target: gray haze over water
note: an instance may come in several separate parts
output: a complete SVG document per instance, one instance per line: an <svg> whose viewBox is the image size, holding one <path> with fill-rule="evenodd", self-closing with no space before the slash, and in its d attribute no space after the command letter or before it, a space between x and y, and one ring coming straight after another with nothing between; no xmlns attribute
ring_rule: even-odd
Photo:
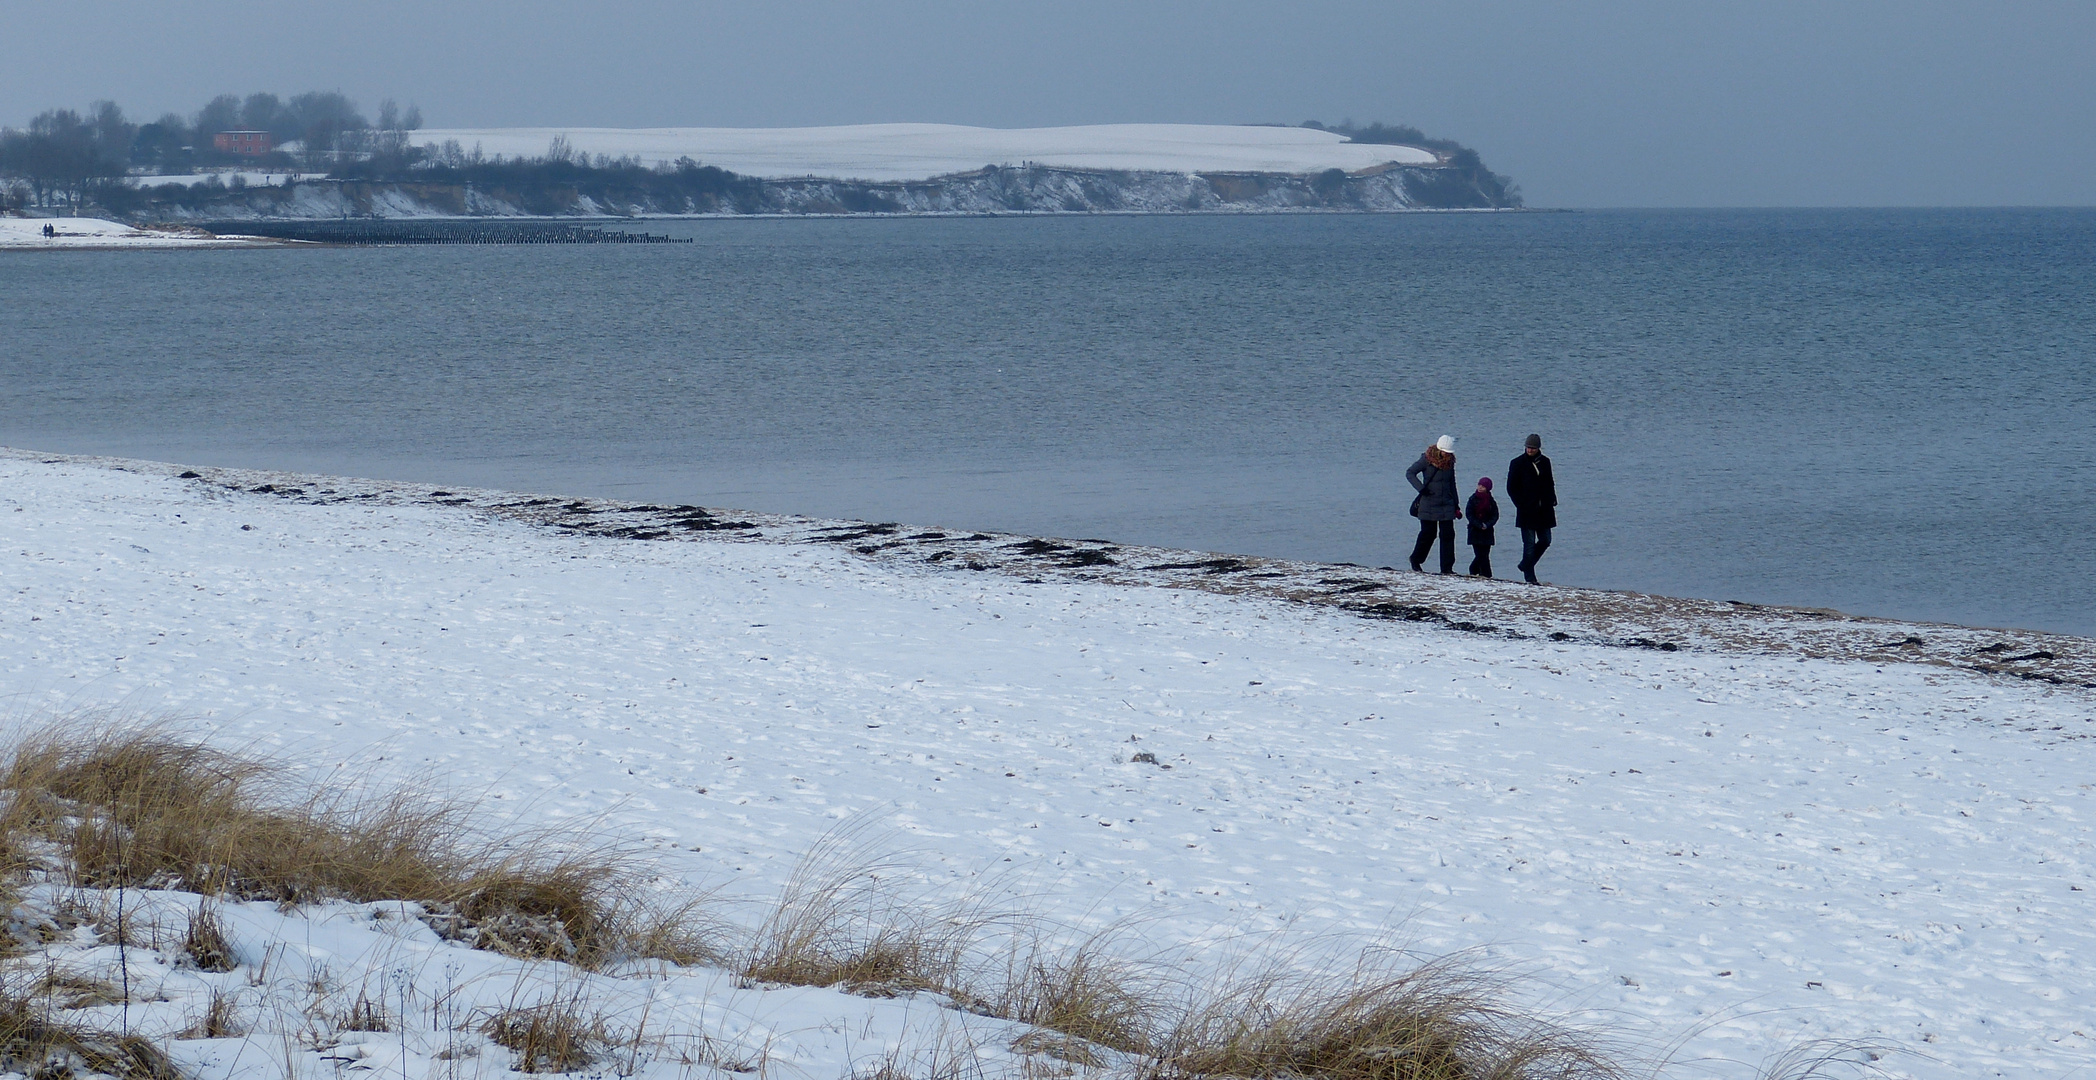
<svg viewBox="0 0 2096 1080"><path fill-rule="evenodd" d="M1695 4L1669 0L1483 0L1466 4L1349 0L1008 4L825 0L772 3L620 0L581 7L528 0L501 6L353 0L327 5L75 0L67 4L4 4L0 123L21 125L37 110L111 97L142 118L195 109L214 94L340 88L370 109L385 95L420 103L432 126L786 126L909 121L1006 127L1117 122L1404 122L1471 144L1540 206L2091 205L2096 197L2096 6L2085 0L1763 0L1748 4Z"/></svg>
<svg viewBox="0 0 2096 1080"><path fill-rule="evenodd" d="M1563 523L1543 576L1564 583L2096 634L2096 476L2090 431L2096 411L2096 211L1658 211L1551 214L1209 216L647 222L697 240L693 245L417 248L15 255L1 260L0 315L0 443L22 447L1025 532L1376 565L1401 565L1414 531L1402 471L1435 435L1458 435L1462 478L1501 477L1527 431L1541 431L1560 475Z"/></svg>

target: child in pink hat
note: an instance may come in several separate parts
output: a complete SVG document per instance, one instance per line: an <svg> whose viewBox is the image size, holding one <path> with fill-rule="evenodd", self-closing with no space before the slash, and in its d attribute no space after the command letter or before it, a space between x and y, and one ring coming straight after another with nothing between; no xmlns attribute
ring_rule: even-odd
<svg viewBox="0 0 2096 1080"><path fill-rule="evenodd" d="M1492 494L1493 482L1490 477L1479 478L1474 492L1469 498L1466 509L1468 524L1467 541L1476 554L1468 570L1471 576L1491 578L1490 551L1495 542L1494 527L1499 519L1500 511Z"/></svg>

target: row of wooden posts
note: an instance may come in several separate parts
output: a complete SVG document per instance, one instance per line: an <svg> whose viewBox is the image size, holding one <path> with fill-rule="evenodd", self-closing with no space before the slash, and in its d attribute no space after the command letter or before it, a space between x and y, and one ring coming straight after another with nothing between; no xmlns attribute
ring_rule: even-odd
<svg viewBox="0 0 2096 1080"><path fill-rule="evenodd" d="M278 239L348 245L459 244L508 244L691 243L690 238L679 238L558 222L326 220L318 221L249 221L210 223L204 228L221 235L263 236Z"/></svg>

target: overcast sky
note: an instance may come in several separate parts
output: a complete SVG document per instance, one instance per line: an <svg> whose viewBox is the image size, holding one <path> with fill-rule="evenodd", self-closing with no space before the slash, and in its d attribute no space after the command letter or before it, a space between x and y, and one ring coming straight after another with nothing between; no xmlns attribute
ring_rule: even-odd
<svg viewBox="0 0 2096 1080"><path fill-rule="evenodd" d="M430 126L770 126L916 121L1008 126L1147 121L1224 123L1351 119L1409 123L1478 148L1490 166L1517 179L1533 206L1958 205L2096 205L2096 0L1775 0L1724 4L1682 0L1477 0L1432 4L1363 0L975 3L821 0L616 0L490 4L344 0L329 5L79 0L61 4L0 0L0 123L20 125L40 109L111 97L137 118L194 110L214 93L339 88L371 111L385 95L420 104Z"/></svg>

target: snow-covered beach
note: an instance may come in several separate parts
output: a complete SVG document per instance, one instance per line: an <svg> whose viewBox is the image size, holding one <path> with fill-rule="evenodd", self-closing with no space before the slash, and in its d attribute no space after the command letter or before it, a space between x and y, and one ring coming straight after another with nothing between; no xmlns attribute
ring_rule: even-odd
<svg viewBox="0 0 2096 1080"><path fill-rule="evenodd" d="M783 887L797 859L842 823L869 822L905 850L921 887L954 897L994 885L1070 926L1134 925L1160 951L1273 933L1398 939L1427 954L1466 952L1518 974L1525 1003L1673 1060L1668 1075L1750 1077L1767 1055L1816 1039L1869 1043L1886 1075L2065 1077L2096 1062L2096 792L2089 761L2096 706L2086 639L1909 624L1124 548L1114 545L598 503L331 478L231 472L8 451L0 454L6 604L0 658L19 723L100 705L156 716L225 748L281 754L320 775L346 764L396 781L436 775L521 826L576 820L649 849L664 878L760 898ZM783 1076L840 1077L965 1019L931 1001L741 987L721 972L604 981L607 995L661 1004L701 1034ZM233 904L234 933L291 972L327 965L345 987L394 978L412 994L465 983L510 994L547 971L457 949L357 904L304 913ZM201 1076L281 1075L297 1059L326 1075L326 1054L261 1034L178 1042L177 1060ZM342 1061L448 1076L433 1025L431 1032L338 1041ZM966 1017L988 1073L1021 1069L1007 1022Z"/></svg>
<svg viewBox="0 0 2096 1080"><path fill-rule="evenodd" d="M201 230L178 227L134 227L103 219L76 217L38 218L16 218L0 216L0 250L188 249L266 246L281 246L283 242L259 237L211 234Z"/></svg>

